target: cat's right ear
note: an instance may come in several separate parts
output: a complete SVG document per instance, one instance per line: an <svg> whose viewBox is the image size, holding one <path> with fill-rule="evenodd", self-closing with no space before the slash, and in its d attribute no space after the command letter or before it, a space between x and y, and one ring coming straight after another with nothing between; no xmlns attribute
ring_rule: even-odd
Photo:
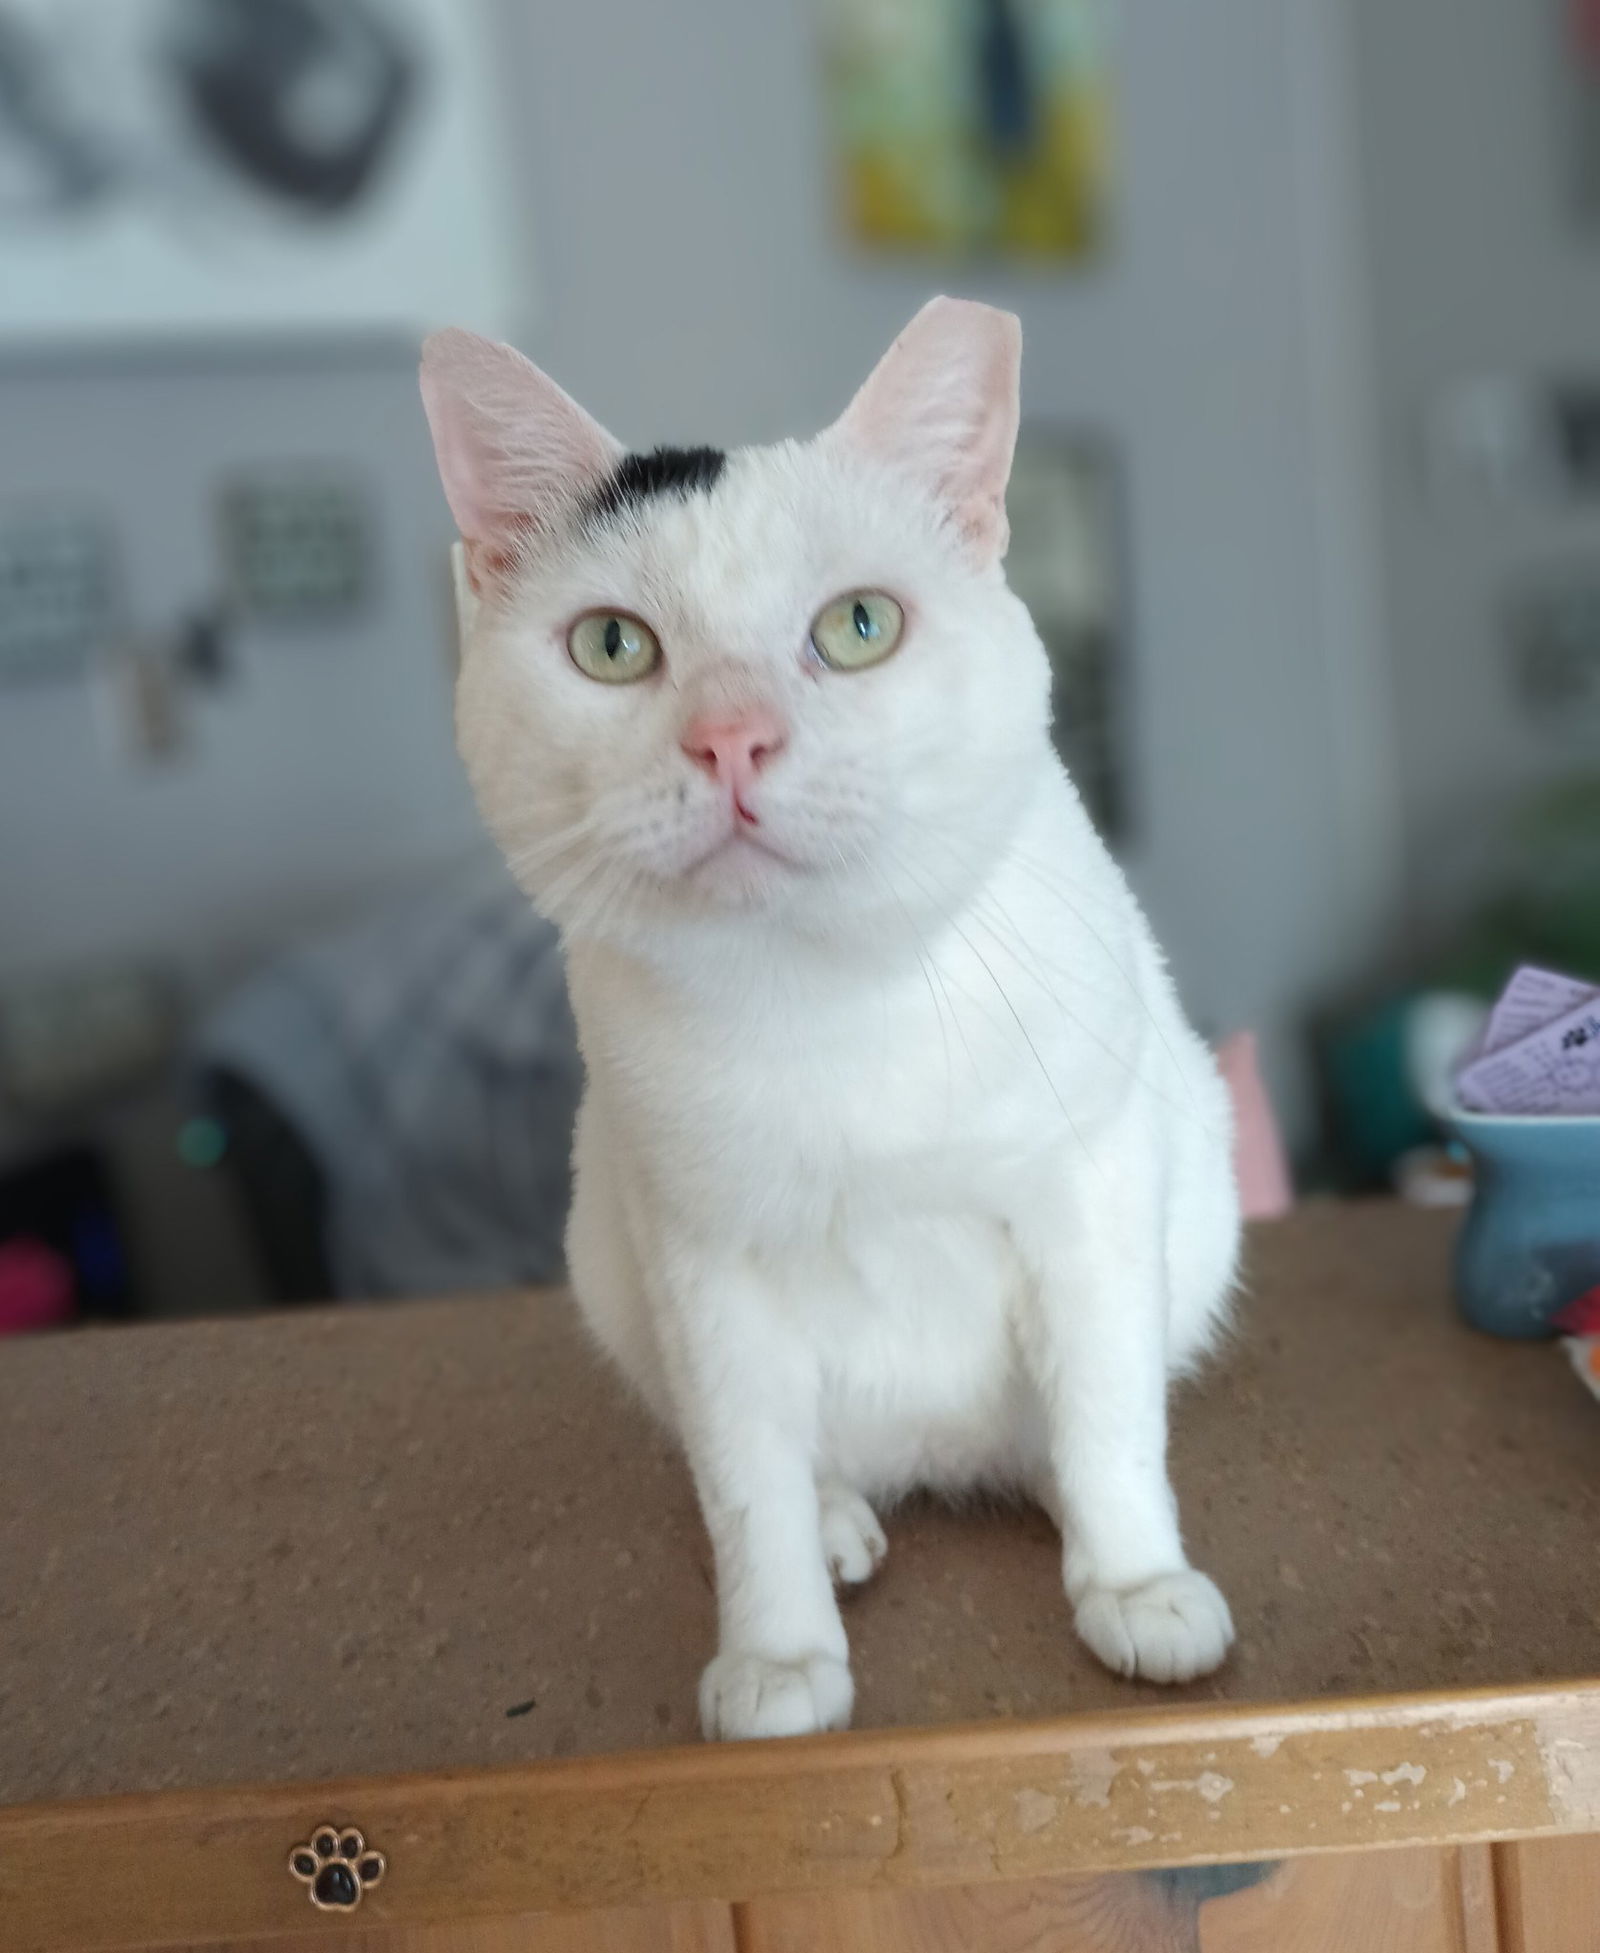
<svg viewBox="0 0 1600 1953"><path fill-rule="evenodd" d="M529 359L510 347L454 327L431 335L423 345L420 386L444 491L466 546L468 569L476 588L514 564L527 537L550 523L562 508L601 485L623 454L622 446Z"/></svg>

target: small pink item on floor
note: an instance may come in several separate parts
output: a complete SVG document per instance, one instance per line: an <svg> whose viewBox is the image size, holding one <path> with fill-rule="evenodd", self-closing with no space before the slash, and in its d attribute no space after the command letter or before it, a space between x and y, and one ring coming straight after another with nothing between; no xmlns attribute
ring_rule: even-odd
<svg viewBox="0 0 1600 1953"><path fill-rule="evenodd" d="M1247 1220L1279 1217L1293 1207L1292 1183L1281 1133L1259 1069L1255 1034L1243 1031L1227 1039L1217 1050L1218 1064L1233 1100L1236 1126L1234 1147L1235 1167L1243 1213Z"/></svg>
<svg viewBox="0 0 1600 1953"><path fill-rule="evenodd" d="M74 1276L70 1264L46 1244L32 1237L17 1237L0 1245L0 1335L43 1329L67 1323L73 1319Z"/></svg>

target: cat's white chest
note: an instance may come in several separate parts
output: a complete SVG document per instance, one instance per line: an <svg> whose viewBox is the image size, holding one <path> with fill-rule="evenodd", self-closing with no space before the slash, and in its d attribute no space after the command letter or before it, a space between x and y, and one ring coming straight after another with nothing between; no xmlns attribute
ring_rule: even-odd
<svg viewBox="0 0 1600 1953"><path fill-rule="evenodd" d="M817 1381L819 1469L880 1498L915 1485L965 1486L1030 1479L1040 1453L1035 1406L1017 1355L1015 1325L1024 1276L1005 1216L1007 1188L1027 1169L1025 1131L1006 1090L1007 1053L985 1050L982 1024L941 1025L922 985L806 1026L806 1037L741 1038L677 1026L636 1070L607 1078L606 1119L615 1100L616 1155L592 1161L614 1194L637 1206L631 1232L656 1242L681 1233L693 1250L728 1249L759 1270L761 1303L782 1317L784 1344L803 1350ZM625 1338L607 1338L627 1361Z"/></svg>
<svg viewBox="0 0 1600 1953"><path fill-rule="evenodd" d="M1038 1450L1032 1394L1019 1365L1014 1328L1024 1276L1005 1217L1006 1182L1023 1148L1005 1124L1003 1096L982 1094L977 1074L964 1075L932 1024L908 1012L898 1032L854 1051L835 1049L829 1062L771 1074L735 1119L741 1137L709 1198L730 1203L725 1223L751 1240L776 1306L812 1353L820 1379L821 1469L882 1497L912 1485L966 1486L1028 1478Z"/></svg>
<svg viewBox="0 0 1600 1953"><path fill-rule="evenodd" d="M660 1006L647 990L578 989L580 1017L605 1006L586 1041L614 1146L588 1148L588 1164L635 1213L628 1232L691 1266L721 1256L760 1273L750 1290L783 1318L782 1345L802 1350L818 1387L818 1468L880 1497L914 1485L1036 1484L1045 1452L1041 1406L1017 1343L1032 1295L1012 1231L1017 1216L1065 1204L1074 1155L1063 1148L1061 1106L1070 1101L1070 1138L1091 1139L1107 1070L1058 1041L1061 1013L1036 984L1030 993L997 959L976 968L961 959L847 987L816 984L805 1009L772 996L731 997L726 1011Z"/></svg>
<svg viewBox="0 0 1600 1953"><path fill-rule="evenodd" d="M981 1212L878 1204L870 1198L844 1203L827 1250L802 1259L778 1279L789 1319L810 1342L821 1376L819 1443L823 1470L881 1497L913 1485L959 1487L1027 1478L1036 1449L1032 1397L1018 1357L1014 1327L1023 1272L1004 1224Z"/></svg>
<svg viewBox="0 0 1600 1953"><path fill-rule="evenodd" d="M863 997L831 1019L773 1035L663 1039L663 1057L640 1086L655 1102L635 1106L629 1125L661 1133L681 1123L700 1143L677 1154L655 1146L656 1169L667 1176L681 1201L728 1237L779 1252L800 1250L849 1226L875 1260L883 1228L903 1216L911 1225L960 1211L988 1223L1004 1213L1007 1187L1036 1150L1039 1130L1027 1068L987 1019L932 1002L919 984Z"/></svg>

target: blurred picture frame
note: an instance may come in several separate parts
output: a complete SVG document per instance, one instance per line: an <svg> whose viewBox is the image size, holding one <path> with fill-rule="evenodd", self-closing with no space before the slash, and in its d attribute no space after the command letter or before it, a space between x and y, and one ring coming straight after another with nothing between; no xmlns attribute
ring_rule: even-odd
<svg viewBox="0 0 1600 1953"><path fill-rule="evenodd" d="M951 258L996 256L1074 265L1099 254L1109 232L1114 135L1105 0L821 0L827 102L843 221L854 241L878 253L921 252Z"/></svg>
<svg viewBox="0 0 1600 1953"><path fill-rule="evenodd" d="M0 344L294 332L418 330L452 319L503 332L516 316L526 267L510 249L505 172L497 159L493 64L482 0L0 0Z"/></svg>
<svg viewBox="0 0 1600 1953"><path fill-rule="evenodd" d="M1566 0L1565 91L1572 174L1579 218L1591 231L1600 226L1600 0Z"/></svg>
<svg viewBox="0 0 1600 1953"><path fill-rule="evenodd" d="M1109 843L1127 839L1129 822L1128 729L1129 628L1122 472L1115 447L1100 435L1026 422L1019 436L1007 498L1011 537L1005 565L1008 583L1028 609L1050 661L1053 741L1099 832Z"/></svg>

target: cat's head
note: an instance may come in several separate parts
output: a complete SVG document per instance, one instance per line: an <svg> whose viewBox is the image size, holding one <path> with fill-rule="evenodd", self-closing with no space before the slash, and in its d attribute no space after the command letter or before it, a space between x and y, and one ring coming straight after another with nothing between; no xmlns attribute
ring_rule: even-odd
<svg viewBox="0 0 1600 1953"><path fill-rule="evenodd" d="M1047 761L1047 666L1028 617L1004 583L1005 490L1017 427L1020 332L1015 318L981 305L937 298L918 313L837 422L815 439L729 453L697 448L634 456L516 351L455 330L433 336L423 352L422 387L444 484L479 599L458 685L459 742L486 819L527 891L569 931L673 931L718 917L765 922L832 942L923 928L982 878Z"/></svg>

